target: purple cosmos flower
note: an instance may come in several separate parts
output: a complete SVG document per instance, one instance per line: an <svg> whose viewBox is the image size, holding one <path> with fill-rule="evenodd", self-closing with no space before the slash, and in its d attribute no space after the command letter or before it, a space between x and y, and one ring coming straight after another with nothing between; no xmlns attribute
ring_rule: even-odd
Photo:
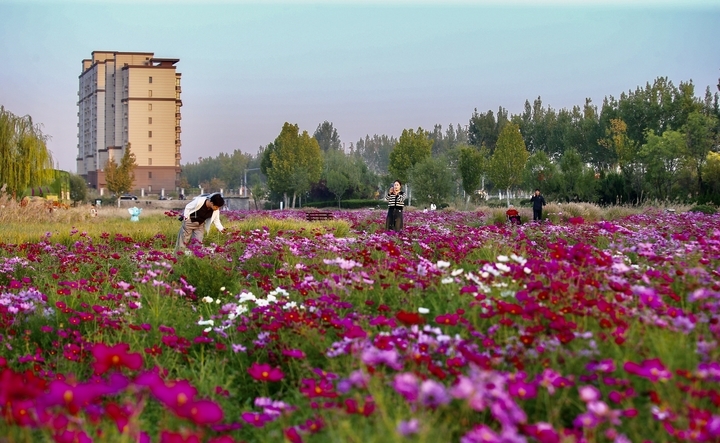
<svg viewBox="0 0 720 443"><path fill-rule="evenodd" d="M417 400L419 393L419 380L413 373L402 373L396 375L391 386L409 402L414 402Z"/></svg>
<svg viewBox="0 0 720 443"><path fill-rule="evenodd" d="M419 433L419 421L416 419L411 419L407 421L400 421L397 427L397 431L400 435L404 436L408 436Z"/></svg>

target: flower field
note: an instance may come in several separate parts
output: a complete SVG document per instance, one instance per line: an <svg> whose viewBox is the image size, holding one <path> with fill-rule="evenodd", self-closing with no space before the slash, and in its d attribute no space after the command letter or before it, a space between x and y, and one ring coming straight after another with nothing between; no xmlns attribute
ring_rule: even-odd
<svg viewBox="0 0 720 443"><path fill-rule="evenodd" d="M383 233L384 211L336 211L334 217L348 224L347 234L308 226L301 211L223 212L226 234L211 237L204 247L194 244L188 254L173 255L174 232L160 232L153 238L134 239L127 231L88 235L80 224L58 242L50 232L36 242L0 245L0 442L430 442L718 442L720 433L720 215L654 212L591 224L578 217L559 224L483 225L479 212L407 212L402 233ZM279 218L288 229L242 229L243 222L258 217Z"/></svg>

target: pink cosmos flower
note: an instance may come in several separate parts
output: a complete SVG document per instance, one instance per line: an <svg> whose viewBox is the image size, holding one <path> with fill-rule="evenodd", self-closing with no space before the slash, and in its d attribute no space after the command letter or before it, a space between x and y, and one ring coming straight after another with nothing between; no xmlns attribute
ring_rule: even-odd
<svg viewBox="0 0 720 443"><path fill-rule="evenodd" d="M284 375L282 371L278 368L273 368L268 364L259 364L255 361L247 371L255 380L264 381L279 381L283 379Z"/></svg>
<svg viewBox="0 0 720 443"><path fill-rule="evenodd" d="M653 359L646 359L640 364L632 362L626 362L623 367L626 372L648 379L654 382L661 381L668 381L672 376L671 372L667 370L660 360L656 358Z"/></svg>
<svg viewBox="0 0 720 443"><path fill-rule="evenodd" d="M502 440L499 435L486 425L478 425L466 434L460 439L460 443L500 443Z"/></svg>
<svg viewBox="0 0 720 443"><path fill-rule="evenodd" d="M586 403L596 401L600 399L600 391L593 386L583 386L578 388L580 399Z"/></svg>

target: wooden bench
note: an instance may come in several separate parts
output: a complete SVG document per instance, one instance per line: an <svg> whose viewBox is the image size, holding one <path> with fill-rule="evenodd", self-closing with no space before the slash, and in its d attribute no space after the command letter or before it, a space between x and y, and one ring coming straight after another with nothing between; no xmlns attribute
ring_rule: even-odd
<svg viewBox="0 0 720 443"><path fill-rule="evenodd" d="M314 211L312 212L308 212L306 213L306 217L307 221L316 221L329 220L333 220L334 218L333 214L330 212Z"/></svg>

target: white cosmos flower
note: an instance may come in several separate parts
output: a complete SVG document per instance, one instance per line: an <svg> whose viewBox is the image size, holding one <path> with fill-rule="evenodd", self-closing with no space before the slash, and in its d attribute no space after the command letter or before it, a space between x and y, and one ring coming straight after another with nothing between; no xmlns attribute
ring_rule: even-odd
<svg viewBox="0 0 720 443"><path fill-rule="evenodd" d="M497 258L497 261L501 263L504 263L509 261L509 258L507 256L503 255L499 255Z"/></svg>
<svg viewBox="0 0 720 443"><path fill-rule="evenodd" d="M513 254L509 257L513 260L521 265L523 265L525 264L527 260L521 257L516 255L517 254Z"/></svg>
<svg viewBox="0 0 720 443"><path fill-rule="evenodd" d="M511 270L510 267L502 263L497 263L496 266L496 268L500 271L505 273L510 271Z"/></svg>
<svg viewBox="0 0 720 443"><path fill-rule="evenodd" d="M527 274L531 274L532 272L532 270L530 268L526 267L524 267L523 271Z"/></svg>
<svg viewBox="0 0 720 443"><path fill-rule="evenodd" d="M225 288L224 286L220 288L220 291L223 292L226 290L226 286Z"/></svg>
<svg viewBox="0 0 720 443"><path fill-rule="evenodd" d="M439 260L436 265L438 269L442 269L447 268L449 267L451 263L447 261Z"/></svg>
<svg viewBox="0 0 720 443"><path fill-rule="evenodd" d="M454 282L454 279L451 277L446 277L441 280L442 285L443 284L449 284Z"/></svg>
<svg viewBox="0 0 720 443"><path fill-rule="evenodd" d="M210 325L210 326L214 325L214 320L212 319L208 319L210 320L200 320L196 323L199 325Z"/></svg>
<svg viewBox="0 0 720 443"><path fill-rule="evenodd" d="M208 327L204 329L204 332L210 332L212 329L212 327Z"/></svg>
<svg viewBox="0 0 720 443"><path fill-rule="evenodd" d="M422 314L427 314L431 311L428 309L423 307L419 307L418 310L419 313Z"/></svg>
<svg viewBox="0 0 720 443"><path fill-rule="evenodd" d="M455 277L463 273L464 271L464 269L460 268L461 269L456 269L451 272L451 276Z"/></svg>
<svg viewBox="0 0 720 443"><path fill-rule="evenodd" d="M202 301L206 303L211 303L215 300L214 299L208 296L202 298Z"/></svg>
<svg viewBox="0 0 720 443"><path fill-rule="evenodd" d="M248 301L253 301L257 300L256 296L254 294L247 292L243 292L237 300L241 303Z"/></svg>

